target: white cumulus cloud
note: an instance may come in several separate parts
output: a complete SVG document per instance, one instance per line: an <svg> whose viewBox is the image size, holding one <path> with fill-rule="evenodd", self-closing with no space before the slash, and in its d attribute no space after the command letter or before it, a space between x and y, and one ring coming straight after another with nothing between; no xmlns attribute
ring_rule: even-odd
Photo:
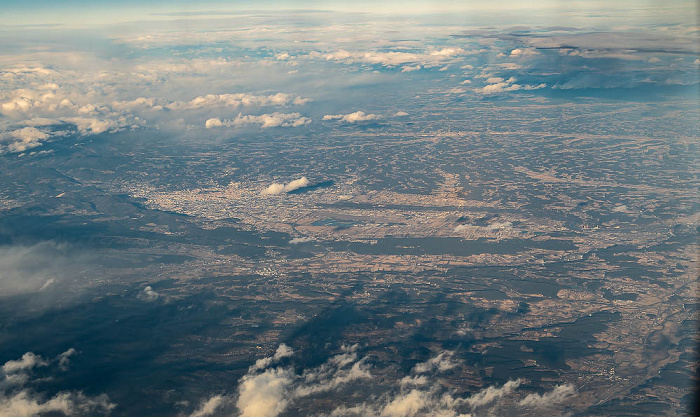
<svg viewBox="0 0 700 417"><path fill-rule="evenodd" d="M292 181L286 184L276 183L270 184L267 188L262 191L262 194L267 195L277 195L295 190L301 188L308 186L310 183L308 179L304 176Z"/></svg>
<svg viewBox="0 0 700 417"><path fill-rule="evenodd" d="M346 115L340 114L334 115L330 114L323 116L322 120L339 120L343 122L350 123L360 122L363 121L376 120L381 118L381 116L374 114L367 114L362 111L357 111Z"/></svg>

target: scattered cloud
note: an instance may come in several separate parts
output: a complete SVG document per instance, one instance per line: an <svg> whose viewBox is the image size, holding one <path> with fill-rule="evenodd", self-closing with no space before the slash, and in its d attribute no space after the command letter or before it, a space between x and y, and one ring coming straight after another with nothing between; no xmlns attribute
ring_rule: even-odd
<svg viewBox="0 0 700 417"><path fill-rule="evenodd" d="M448 48L436 49L429 52L430 56L436 56L451 57L466 54L464 53L468 52L461 48L457 47L446 47Z"/></svg>
<svg viewBox="0 0 700 417"><path fill-rule="evenodd" d="M389 68L403 66L403 68L428 67L444 66L445 63L452 62L457 58L464 55L473 55L482 53L487 51L485 49L467 50L460 47L429 47L422 51L407 52L401 51L350 51L343 49L338 50L334 52L320 55L329 61L336 61L346 63L363 63L375 65L381 65Z"/></svg>
<svg viewBox="0 0 700 417"><path fill-rule="evenodd" d="M66 371L70 362L69 358L77 353L73 348L51 359L47 359L30 352L25 353L20 359L6 362L2 367L0 374L0 416L19 416L60 415L72 417L104 415L109 415L115 405L110 402L108 397L104 394L92 397L78 391L61 391L51 397L35 391L30 385L40 379L34 376L35 368L46 368L58 372ZM41 378L46 378L43 372Z"/></svg>
<svg viewBox="0 0 700 417"><path fill-rule="evenodd" d="M417 71L421 69L422 68L421 65L415 65L411 66L410 65L406 66L403 66L401 72L408 72Z"/></svg>
<svg viewBox="0 0 700 417"><path fill-rule="evenodd" d="M48 241L29 246L22 245L0 246L0 295L12 295L43 292L47 293L60 283L74 277L77 269L81 268L89 258L85 255L78 255L71 253L69 246Z"/></svg>
<svg viewBox="0 0 700 417"><path fill-rule="evenodd" d="M515 58L531 56L535 55L539 55L539 53L537 50L530 48L525 48L523 49L519 48L515 48L517 49L513 49L510 53L509 56Z"/></svg>
<svg viewBox="0 0 700 417"><path fill-rule="evenodd" d="M499 67L506 70L518 70L524 68L522 65L515 63L498 63L500 64L495 64Z"/></svg>
<svg viewBox="0 0 700 417"><path fill-rule="evenodd" d="M404 111L399 111L394 114L395 117L404 117L409 115L410 114Z"/></svg>
<svg viewBox="0 0 700 417"><path fill-rule="evenodd" d="M9 142L6 146L7 152L13 153L18 152L22 152L40 146L42 142L51 136L33 127L25 127L23 128L12 131L9 135Z"/></svg>
<svg viewBox="0 0 700 417"><path fill-rule="evenodd" d="M292 367L276 366L282 358L289 357L293 352L287 347L282 344L273 357L258 360L240 380L237 394L237 398L235 402L241 417L273 417L277 416L286 410L290 404L302 398L315 394L328 391L358 380L372 378L363 359L359 359L357 353L357 345L351 346L344 346L341 353L333 357L318 367L305 370L301 375L295 373Z"/></svg>
<svg viewBox="0 0 700 417"><path fill-rule="evenodd" d="M455 368L459 364L451 359L454 353L450 351L446 351L441 353L436 356L431 358L426 362L417 364L412 371L418 374L424 373L439 372L443 372Z"/></svg>
<svg viewBox="0 0 700 417"><path fill-rule="evenodd" d="M272 364L278 362L282 359L292 356L294 352L292 348L283 343L278 346L278 347L275 353L272 357L268 357L257 360L254 365L250 367L249 372L264 369L268 367Z"/></svg>
<svg viewBox="0 0 700 417"><path fill-rule="evenodd" d="M277 195L283 193L285 188L284 184L278 183L271 183L267 188L262 191L262 194L267 195Z"/></svg>
<svg viewBox="0 0 700 417"><path fill-rule="evenodd" d="M129 124L124 118L112 119L84 118L86 117L70 117L61 119L75 125L79 132L84 135L90 135L103 133L108 131L113 132L119 130Z"/></svg>
<svg viewBox="0 0 700 417"><path fill-rule="evenodd" d="M217 395L212 397L206 401L195 411L189 417L204 417L211 416L226 404L227 398L222 395Z"/></svg>
<svg viewBox="0 0 700 417"><path fill-rule="evenodd" d="M204 96L200 96L188 101L177 101L164 105L165 108L173 110L187 110L207 108L228 107L228 108L249 107L276 106L301 105L309 102L311 99L282 93L278 93L273 95L262 96L240 93L234 94L209 94Z"/></svg>
<svg viewBox="0 0 700 417"><path fill-rule="evenodd" d="M299 127L311 123L311 119L303 116L299 113L285 113L276 112L269 114L264 114L256 116L252 115L245 115L239 114L234 120L221 120L217 118L211 118L205 121L205 128L226 127L238 127L248 125L260 125L261 128L282 127Z"/></svg>
<svg viewBox="0 0 700 417"><path fill-rule="evenodd" d="M325 55L325 60L342 61L347 63L362 62L370 64L378 64L389 67L393 67L421 61L422 57L420 54L404 52L398 52L394 51L390 52L352 52L345 50L339 50Z"/></svg>
<svg viewBox="0 0 700 417"><path fill-rule="evenodd" d="M574 387L569 384L563 384L555 387L552 391L541 394L535 394L537 393L530 394L520 401L519 405L526 407L544 408L559 404L573 396L576 392Z"/></svg>
<svg viewBox="0 0 700 417"><path fill-rule="evenodd" d="M205 128L207 129L224 126L224 122L221 120L217 118L211 118L206 120L205 124Z"/></svg>
<svg viewBox="0 0 700 417"><path fill-rule="evenodd" d="M262 191L262 194L267 195L277 195L285 193L299 189L308 186L310 183L308 179L304 176L300 178L292 181L286 184L276 183L270 184L267 188Z"/></svg>
<svg viewBox="0 0 700 417"><path fill-rule="evenodd" d="M291 369L281 368L272 368L258 374L246 374L240 381L236 405L239 411L241 417L275 417L282 413L287 407L289 403L289 393L294 380L294 375Z"/></svg>
<svg viewBox="0 0 700 417"><path fill-rule="evenodd" d="M211 415L229 403L238 410L235 414L243 417L274 417L294 411L294 407L315 396L324 393L331 395L338 403L323 415L339 417L351 416L360 417L461 417L481 415L524 415L533 409L556 412L561 405L572 398L576 392L573 386L566 384L556 386L551 390L540 394L523 392L521 388L523 383L520 379L508 381L501 386L488 386L470 395L458 394L454 387L443 378L462 365L455 358L455 352L444 351L414 366L408 375L396 381L386 381L372 374L366 358L358 355L359 345L343 346L338 354L332 356L319 366L298 370L293 364L295 352L283 343L272 356L259 359L240 380L235 394L231 396L216 395L205 401L191 417L201 417ZM353 393L353 388L362 390L369 382L378 389L371 397L359 397ZM350 398L351 403L344 403L346 398Z"/></svg>
<svg viewBox="0 0 700 417"><path fill-rule="evenodd" d="M501 387L490 386L466 399L467 404L474 408L482 407L491 404L505 396L510 394L520 386L521 382L518 378L518 380L507 382Z"/></svg>
<svg viewBox="0 0 700 417"><path fill-rule="evenodd" d="M7 362L3 365L2 370L5 375L16 374L20 372L26 372L36 367L48 366L48 362L39 356L31 352L27 352L20 359L16 360L12 360Z"/></svg>
<svg viewBox="0 0 700 417"><path fill-rule="evenodd" d="M137 298L145 302L152 302L158 299L160 294L153 290L151 286L146 286L143 290L143 291L138 294Z"/></svg>
<svg viewBox="0 0 700 417"><path fill-rule="evenodd" d="M486 79L487 85L475 89L476 92L486 95L490 95L505 92L509 92L521 90L533 90L545 88L547 84L543 83L536 85L523 85L515 83L516 79L512 77L505 79L501 77L495 77L491 76Z"/></svg>
<svg viewBox="0 0 700 417"><path fill-rule="evenodd" d="M334 115L330 114L323 116L322 120L339 120L343 122L350 123L354 123L364 121L376 120L381 118L381 116L374 114L367 114L362 111L358 111L343 115L342 114Z"/></svg>

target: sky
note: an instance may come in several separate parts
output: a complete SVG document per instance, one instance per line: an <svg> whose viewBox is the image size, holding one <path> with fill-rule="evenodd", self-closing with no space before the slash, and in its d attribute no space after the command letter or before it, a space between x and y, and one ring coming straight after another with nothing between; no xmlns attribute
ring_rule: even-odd
<svg viewBox="0 0 700 417"><path fill-rule="evenodd" d="M4 25L28 25L59 24L77 26L113 24L145 19L168 19L209 15L209 11L220 17L222 13L243 13L252 11L314 10L389 14L393 15L442 13L447 14L489 14L496 13L503 16L528 14L563 21L584 16L592 17L598 16L629 17L647 20L661 19L687 23L697 22L697 3L691 0L660 1L656 0L638 1L629 0L609 1L573 1L541 0L535 1L499 0L487 1L483 0L465 1L438 0L428 1L370 1L366 0L352 1L326 0L285 1L279 0L239 1L210 1L158 0L145 2L135 0L113 1L99 1L73 0L61 1L37 0L31 1L5 0L0 3L0 22ZM695 9L695 13L687 12Z"/></svg>

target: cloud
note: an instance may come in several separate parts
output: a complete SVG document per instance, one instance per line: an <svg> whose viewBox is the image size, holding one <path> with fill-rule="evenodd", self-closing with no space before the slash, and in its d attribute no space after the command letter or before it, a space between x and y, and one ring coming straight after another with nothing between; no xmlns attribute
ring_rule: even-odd
<svg viewBox="0 0 700 417"><path fill-rule="evenodd" d="M2 370L5 375L10 374L14 374L20 372L25 372L30 370L36 367L44 366L48 366L48 362L44 360L39 356L31 352L28 352L23 355L21 359L17 360L12 360L7 362L2 366Z"/></svg>
<svg viewBox="0 0 700 417"><path fill-rule="evenodd" d="M430 52L431 57L432 56L436 56L451 57L461 55L466 53L467 52L463 49L458 47L457 48L449 47L447 48L443 48L438 50L434 50Z"/></svg>
<svg viewBox="0 0 700 417"><path fill-rule="evenodd" d="M389 67L398 66L404 64L413 63L423 60L422 55L413 53L390 51L392 52L350 52L346 50L339 50L339 51L325 55L326 60L343 61L348 63L361 62L372 64L378 64Z"/></svg>
<svg viewBox="0 0 700 417"><path fill-rule="evenodd" d="M535 49L530 48L520 49L521 48L516 48L511 51L509 56L514 58L531 56L535 55L539 55L539 51L538 53Z"/></svg>
<svg viewBox="0 0 700 417"><path fill-rule="evenodd" d="M330 390L357 380L371 377L363 359L358 359L356 351L358 346L342 347L342 353L332 357L319 367L309 369L300 375L296 374L291 367L278 366L270 368L281 359L291 356L293 351L285 345L280 345L275 354L271 357L258 360L240 380L238 389L237 398L235 402L241 417L275 417L285 411L292 402L310 395Z"/></svg>
<svg viewBox="0 0 700 417"><path fill-rule="evenodd" d="M18 245L10 246L0 246L0 295L12 295L42 292L46 292L70 277L73 277L75 272L87 259L84 255L76 256L69 253L69 247L64 244L57 244L53 242L42 242L31 246Z"/></svg>
<svg viewBox="0 0 700 417"><path fill-rule="evenodd" d="M120 119L114 120L93 118L77 117L70 117L61 119L75 125L79 132L84 135L100 134L108 131L113 132L119 130L128 124L125 119Z"/></svg>
<svg viewBox="0 0 700 417"><path fill-rule="evenodd" d="M10 417L35 416L48 414L55 415L63 415L73 417L103 415L108 415L115 406L105 394L93 397L87 396L83 393L78 391L68 391L59 392L50 398L26 386L35 381L33 373L35 368L39 367L46 368L52 367L59 371L66 371L69 364L68 358L77 353L73 348L50 360L29 352L25 353L21 359L5 362L0 373L0 417ZM43 372L41 378L46 378Z"/></svg>
<svg viewBox="0 0 700 417"><path fill-rule="evenodd" d="M261 128L282 127L299 127L311 123L311 119L303 116L299 113L285 113L275 112L271 114L265 114L256 116L239 114L234 120L221 120L217 118L208 119L205 123L205 128L226 127L238 127L253 124L260 125Z"/></svg>
<svg viewBox="0 0 700 417"><path fill-rule="evenodd" d="M61 370L66 371L70 362L70 358L78 353L77 352L74 348L71 348L66 351L62 353L57 356L58 361L58 365Z"/></svg>
<svg viewBox="0 0 700 417"><path fill-rule="evenodd" d="M234 94L211 94L197 97L189 101L176 101L163 106L172 110L186 110L223 107L237 108L243 106L249 107L254 106L260 107L265 106L285 106L293 104L298 105L304 104L312 100L308 98L304 98L283 93L278 93L273 95L263 96L241 93Z"/></svg>
<svg viewBox="0 0 700 417"><path fill-rule="evenodd" d="M304 176L300 178L292 181L286 184L276 183L271 184L265 189L262 192L263 195L277 195L285 193L299 189L308 186L310 183L308 179Z"/></svg>
<svg viewBox="0 0 700 417"><path fill-rule="evenodd" d="M49 278L39 289L38 291L41 292L45 291L47 289L57 281L53 278Z"/></svg>
<svg viewBox="0 0 700 417"><path fill-rule="evenodd" d="M44 399L44 396L32 392L28 390L22 390L14 393L8 396L0 396L0 416L12 417L33 416L44 415L50 413L54 414L59 413L63 415L72 417L85 416L108 415L116 405L110 403L108 397L105 395L94 397L89 397L82 393L66 392L60 392L48 399Z"/></svg>
<svg viewBox="0 0 700 417"><path fill-rule="evenodd" d="M203 403L197 410L190 415L190 417L204 417L211 416L227 402L227 398L221 395L217 395L212 397L208 400Z"/></svg>
<svg viewBox="0 0 700 417"><path fill-rule="evenodd" d="M511 380L500 386L490 386L468 395L458 395L453 385L441 377L446 372L451 372L460 365L452 351L443 351L414 366L409 374L398 380L386 380L372 374L366 358L359 355L359 345L342 346L339 353L332 356L319 366L303 369L300 373L294 365L294 351L282 343L273 355L257 360L240 380L235 394L231 396L216 395L205 401L191 417L209 416L226 404L234 404L240 417L275 417L288 412L297 413L294 407L324 392L341 402L349 394L352 404L336 404L327 415L338 417L345 416L368 417L465 417L475 415L520 415L532 408L555 407L569 399L575 392L573 386L564 384L542 394L526 394L520 391L521 380ZM353 387L365 393L368 382L376 388L371 397L359 397L353 393ZM394 374L381 371L377 375Z"/></svg>
<svg viewBox="0 0 700 417"><path fill-rule="evenodd" d="M358 345L344 346L341 349L342 353L332 357L325 363L316 368L310 370L306 370L301 376L302 383L296 386L294 392L294 396L298 398L305 397L314 394L330 391L342 385L345 385L352 381L372 378L367 365L365 358L359 358L357 353Z"/></svg>
<svg viewBox="0 0 700 417"><path fill-rule="evenodd" d="M495 65L506 70L516 70L521 69L524 67L522 65L515 63L500 63Z"/></svg>
<svg viewBox="0 0 700 417"><path fill-rule="evenodd" d="M224 124L220 119L216 118L211 118L205 121L205 128L207 129L224 126Z"/></svg>
<svg viewBox="0 0 700 417"><path fill-rule="evenodd" d="M399 111L394 114L395 117L404 117L409 115L410 114L404 111Z"/></svg>
<svg viewBox="0 0 700 417"><path fill-rule="evenodd" d="M429 404L430 400L427 392L417 390L413 390L404 395L398 396L395 398L382 409L381 415L391 417L406 417L415 416Z"/></svg>
<svg viewBox="0 0 700 417"><path fill-rule="evenodd" d="M23 128L12 131L9 135L9 142L6 147L7 152L13 153L22 152L36 147L41 146L42 142L51 136L33 127L25 127Z"/></svg>
<svg viewBox="0 0 700 417"><path fill-rule="evenodd" d="M469 397L466 401L473 408L486 406L494 402L511 393L520 386L521 382L519 379L514 381L508 381L500 388L491 386Z"/></svg>
<svg viewBox="0 0 700 417"><path fill-rule="evenodd" d="M319 55L330 61L337 61L347 63L363 63L375 65L380 65L391 68L401 66L411 68L411 64L414 66L430 67L441 66L445 63L453 61L461 55L471 55L486 52L484 49L474 50L466 50L459 47L446 47L442 48L430 47L423 51L410 52L396 51L364 51L350 51L343 49L330 53Z"/></svg>
<svg viewBox="0 0 700 417"><path fill-rule="evenodd" d="M294 380L292 369L275 368L266 370L262 373L253 375L247 374L241 379L238 394L236 405L239 411L241 417L274 417L279 415L286 409L289 402L289 391Z"/></svg>
<svg viewBox="0 0 700 417"><path fill-rule="evenodd" d="M356 112L343 115L342 114L334 115L330 114L323 116L322 120L339 120L343 122L350 123L354 123L363 121L376 120L381 118L381 116L374 114L367 114L362 111L356 111Z"/></svg>
<svg viewBox="0 0 700 417"><path fill-rule="evenodd" d="M527 85L515 84L516 79L512 76L507 80L501 77L489 77L485 80L488 84L483 87L474 89L477 92L486 95L490 95L504 92L508 92L522 90L533 90L545 88L546 84L542 83L538 85Z"/></svg>
<svg viewBox="0 0 700 417"><path fill-rule="evenodd" d="M4 133L0 133L0 153L21 153L43 145L47 141L66 136L71 133L76 133L86 136L108 132L115 132L128 127L137 127L132 120L122 117L111 119L103 119L92 117L75 116L77 117L63 117L55 119L41 118L32 118L24 120L17 124L28 126L19 129L15 129ZM53 126L53 129L44 129L48 126ZM36 127L43 127L43 130Z"/></svg>
<svg viewBox="0 0 700 417"><path fill-rule="evenodd" d="M490 77L486 79L486 82L490 84L500 83L504 83L505 82L506 84L514 81L513 79L509 79L506 83L505 80L503 78L499 77Z"/></svg>
<svg viewBox="0 0 700 417"><path fill-rule="evenodd" d="M527 396L518 403L522 406L527 407L543 408L556 405L568 399L575 394L576 390L571 384L563 384L555 387L552 391L539 394L534 393Z"/></svg>
<svg viewBox="0 0 700 417"><path fill-rule="evenodd" d="M303 105L312 99L281 92L265 95L247 93L203 94L188 100L175 100L171 98L176 92L161 88L153 80L145 81L136 74L129 76L125 73L106 71L99 73L62 68L48 73L41 79L35 79L35 73L15 72L9 74L17 79L11 84L19 88L7 88L0 93L0 109L9 122L0 131L0 153L14 153L23 152L39 146L46 141L75 133L86 136L144 126L158 129L172 126L172 121L188 119L186 124L201 117L202 110L235 109L246 107L278 107ZM217 123L215 117L204 127L239 126L258 123L263 128L281 126L302 126L312 121L298 114L273 113L256 116L239 116L234 120ZM67 130L43 129L37 124L27 126L28 120L52 120L55 125L72 125ZM133 97L134 92L139 92L143 89L155 95ZM158 79L160 83L177 75L168 74ZM0 77L7 78L8 72L0 72ZM16 125L26 125L19 130ZM125 100L124 95L133 95ZM191 89L197 89L196 83Z"/></svg>
<svg viewBox="0 0 700 417"><path fill-rule="evenodd" d="M291 356L294 352L290 347L283 343L278 346L278 347L275 353L272 357L268 357L260 359L258 359L254 365L250 367L249 371L261 370L268 367L272 364L277 362L284 358Z"/></svg>
<svg viewBox="0 0 700 417"><path fill-rule="evenodd" d="M137 298L138 298L143 301L147 302L151 302L157 300L160 294L153 290L151 286L146 286L143 290L143 291L138 294Z"/></svg>
<svg viewBox="0 0 700 417"><path fill-rule="evenodd" d="M421 65L415 65L411 66L403 66L401 72L408 72L417 71L421 69L422 68Z"/></svg>
<svg viewBox="0 0 700 417"><path fill-rule="evenodd" d="M417 364L412 371L419 374L423 373L436 372L443 372L455 368L459 363L452 361L453 352L447 351L441 353L434 357L430 359L426 362Z"/></svg>
<svg viewBox="0 0 700 417"><path fill-rule="evenodd" d="M305 187L309 185L309 183L308 179L304 176L299 179L295 180L292 181L285 185L284 190L285 192L289 192L297 189Z"/></svg>
<svg viewBox="0 0 700 417"><path fill-rule="evenodd" d="M136 65L132 70L140 76L154 76L152 77L166 76L217 73L215 72L225 73L241 66L241 62L230 60L221 57L213 59L181 59L173 61L152 61L145 64Z"/></svg>
<svg viewBox="0 0 700 417"><path fill-rule="evenodd" d="M283 193L285 188L284 184L278 183L271 183L267 188L262 191L262 194L267 195L277 195Z"/></svg>

